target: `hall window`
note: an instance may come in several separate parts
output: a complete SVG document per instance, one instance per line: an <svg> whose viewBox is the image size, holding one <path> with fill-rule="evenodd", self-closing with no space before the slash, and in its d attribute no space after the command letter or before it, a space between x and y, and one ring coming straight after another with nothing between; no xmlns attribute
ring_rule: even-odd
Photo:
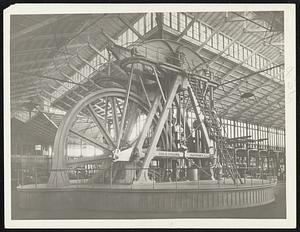
<svg viewBox="0 0 300 232"><path fill-rule="evenodd" d="M218 50L223 51L224 47L224 36L223 35L219 33L218 36Z"/></svg>
<svg viewBox="0 0 300 232"><path fill-rule="evenodd" d="M187 31L187 36L192 37L193 37L193 27L191 26ZM186 27L189 25L192 20L192 18L188 16L185 18L187 18Z"/></svg>
<svg viewBox="0 0 300 232"><path fill-rule="evenodd" d="M184 28L185 30L186 24L186 15L182 13L180 13L179 16L179 31L182 32L183 32Z"/></svg>
<svg viewBox="0 0 300 232"><path fill-rule="evenodd" d="M145 18L146 26L146 33L150 31L151 29L151 13L147 13Z"/></svg>
<svg viewBox="0 0 300 232"><path fill-rule="evenodd" d="M248 56L247 55L247 48L243 47L243 60L246 60Z"/></svg>
<svg viewBox="0 0 300 232"><path fill-rule="evenodd" d="M145 26L144 22L144 18L143 16L140 20L139 18L138 25L138 32L142 35L146 34L145 33L145 29L144 26Z"/></svg>
<svg viewBox="0 0 300 232"><path fill-rule="evenodd" d="M229 48L229 55L232 57L234 57L234 45L232 44Z"/></svg>
<svg viewBox="0 0 300 232"><path fill-rule="evenodd" d="M195 21L195 23L193 25L194 30L193 37L195 39L198 41L200 40L199 33L199 29L200 23L197 21Z"/></svg>
<svg viewBox="0 0 300 232"><path fill-rule="evenodd" d="M213 48L218 49L218 34L214 34L212 38L213 44Z"/></svg>
<svg viewBox="0 0 300 232"><path fill-rule="evenodd" d="M255 55L256 59L255 57L256 63L255 61L255 66L258 70L260 64L260 60L259 55Z"/></svg>
<svg viewBox="0 0 300 232"><path fill-rule="evenodd" d="M225 54L229 54L229 50L225 48L228 46L228 45L230 41L229 42L229 38L225 37L224 38L224 48L222 49L226 49L225 52Z"/></svg>
<svg viewBox="0 0 300 232"><path fill-rule="evenodd" d="M156 17L156 13L151 13L152 15L152 28L156 27L157 25Z"/></svg>
<svg viewBox="0 0 300 232"><path fill-rule="evenodd" d="M236 43L235 42L233 46L234 54L234 58L239 59L239 55L238 44Z"/></svg>
<svg viewBox="0 0 300 232"><path fill-rule="evenodd" d="M171 13L164 13L163 21L165 25L166 25L170 27L171 25L171 16L170 18Z"/></svg>
<svg viewBox="0 0 300 232"><path fill-rule="evenodd" d="M178 30L178 13L176 12L172 12L171 15L171 27L176 30Z"/></svg>
<svg viewBox="0 0 300 232"><path fill-rule="evenodd" d="M206 39L209 38L212 33L212 29L209 27L207 27L206 30ZM208 45L212 47L212 42L213 42L211 38L207 43Z"/></svg>
<svg viewBox="0 0 300 232"><path fill-rule="evenodd" d="M242 57L244 57L243 53L244 54L243 46L239 44L239 60L243 60L244 58Z"/></svg>
<svg viewBox="0 0 300 232"><path fill-rule="evenodd" d="M200 41L203 42L206 40L206 26L201 23L200 26Z"/></svg>

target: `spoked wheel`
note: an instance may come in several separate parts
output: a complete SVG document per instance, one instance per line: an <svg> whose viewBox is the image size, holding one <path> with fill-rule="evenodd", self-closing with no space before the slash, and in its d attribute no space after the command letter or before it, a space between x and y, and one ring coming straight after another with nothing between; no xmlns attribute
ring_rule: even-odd
<svg viewBox="0 0 300 232"><path fill-rule="evenodd" d="M73 144L79 144L83 142L93 147L95 152L92 156L97 157L97 160L102 159L106 161L106 165L111 163L113 159L120 160L129 160L132 149L143 128L143 124L146 120L149 107L140 97L131 92L127 98L127 90L116 88L107 88L93 93L87 96L77 103L66 115L60 125L55 138L54 147L54 155L51 173L48 184L57 186L69 184L69 178L65 170L68 165L68 157L72 156L72 152L68 147ZM77 157L76 161L78 165L85 162L87 157ZM89 157L89 160L93 161L93 157Z"/></svg>

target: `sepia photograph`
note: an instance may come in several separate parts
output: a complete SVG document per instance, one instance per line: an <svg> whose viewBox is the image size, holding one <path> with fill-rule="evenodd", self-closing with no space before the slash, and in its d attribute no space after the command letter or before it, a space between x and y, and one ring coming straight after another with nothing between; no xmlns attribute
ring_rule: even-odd
<svg viewBox="0 0 300 232"><path fill-rule="evenodd" d="M134 11L130 6L110 4L86 5L49 4L48 8L42 4L18 4L8 8L4 17L5 41L4 68L5 134L5 218L7 227L78 227L114 227L225 227L245 226L252 227L295 226L296 181L295 115L295 9L292 4L215 5L189 4L183 5L135 4Z"/></svg>

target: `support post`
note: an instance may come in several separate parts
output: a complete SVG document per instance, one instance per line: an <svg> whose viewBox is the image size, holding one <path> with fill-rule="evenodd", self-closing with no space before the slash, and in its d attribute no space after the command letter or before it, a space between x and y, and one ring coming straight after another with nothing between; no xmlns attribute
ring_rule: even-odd
<svg viewBox="0 0 300 232"><path fill-rule="evenodd" d="M164 17L163 13L156 13L155 18L156 21L159 29L159 35L160 39L163 39L164 37L163 22L163 17Z"/></svg>
<svg viewBox="0 0 300 232"><path fill-rule="evenodd" d="M161 96L159 95L158 94L155 98L153 103L146 121L144 125L141 133L136 144L136 148L139 154L142 152L142 146L148 133L153 120L160 102Z"/></svg>
<svg viewBox="0 0 300 232"><path fill-rule="evenodd" d="M176 76L178 77L175 77L171 86L170 87L170 92L165 104L159 120L157 125L156 126L155 131L152 137L150 144L150 146L147 151L144 161L142 169L137 178L138 182L143 181L149 181L148 176L148 168L156 150L156 147L162 131L168 116L169 111L172 104L178 88L181 83L181 76Z"/></svg>
<svg viewBox="0 0 300 232"><path fill-rule="evenodd" d="M129 110L127 112L128 116L126 117L129 118L128 123L124 132L124 140L127 141L129 140L130 135L131 135L136 122L137 122L139 114L138 113L138 109L136 105L131 104L130 106L129 104ZM129 116L130 115L132 116Z"/></svg>
<svg viewBox="0 0 300 232"><path fill-rule="evenodd" d="M201 123L201 128L204 135L205 139L206 142L208 147L212 146L211 145L211 141L209 137L208 132L204 123L204 117L198 106L197 101L195 94L193 92L191 87L189 85L188 88L189 95L191 99L192 104L195 114L196 112L196 116L197 120Z"/></svg>

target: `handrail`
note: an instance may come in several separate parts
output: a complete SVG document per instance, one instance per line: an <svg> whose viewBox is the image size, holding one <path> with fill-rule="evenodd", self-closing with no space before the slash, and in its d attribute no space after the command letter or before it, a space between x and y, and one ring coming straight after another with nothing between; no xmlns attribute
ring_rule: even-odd
<svg viewBox="0 0 300 232"><path fill-rule="evenodd" d="M146 187L150 185L154 189L163 186L164 183L176 189L178 188L179 184L187 185L190 188L198 189L202 184L206 184L211 181L211 183L216 185L215 188L230 187L236 188L244 186L248 187L268 185L277 183L277 177L284 175L282 172L276 174L275 169L266 170L256 167L245 167L239 166L238 169L245 181L243 184L233 183L229 176L214 168L214 172L215 180L210 180L209 181L212 167L201 167L198 165L194 165L194 167L177 167L176 169L155 167L145 168L148 170L150 182L148 183L144 183ZM17 170L17 176L13 179L17 181L17 185L21 188L32 185L36 188L41 185L46 186L49 178L50 172L66 172L69 177L71 186L80 187L86 187L93 188L102 185L107 185L108 189L114 186L129 186L131 190L139 183L135 183L137 171L141 168L125 168L113 170L113 167L107 168L93 168L87 169L82 167L72 168L46 170L42 168L21 168ZM117 176L120 176L123 173L127 173L125 179L120 182L111 181ZM122 173L117 172L122 169Z"/></svg>

